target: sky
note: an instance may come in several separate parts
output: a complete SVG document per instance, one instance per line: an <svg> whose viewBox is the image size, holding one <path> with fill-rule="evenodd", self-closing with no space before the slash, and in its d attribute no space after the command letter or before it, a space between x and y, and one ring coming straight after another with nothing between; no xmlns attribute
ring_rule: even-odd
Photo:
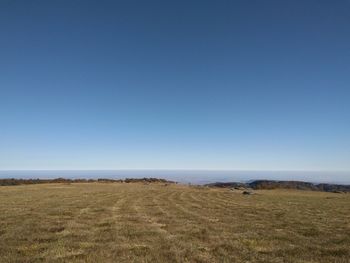
<svg viewBox="0 0 350 263"><path fill-rule="evenodd" d="M143 1L35 0L31 1L0 0L0 170L15 169L160 169L285 170L350 171L350 0L240 1Z"/></svg>

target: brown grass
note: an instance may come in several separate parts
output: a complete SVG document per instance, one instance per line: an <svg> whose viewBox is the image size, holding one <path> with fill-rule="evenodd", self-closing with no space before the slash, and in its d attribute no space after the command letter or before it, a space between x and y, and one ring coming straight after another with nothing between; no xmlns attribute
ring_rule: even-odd
<svg viewBox="0 0 350 263"><path fill-rule="evenodd" d="M214 189L176 185L152 184L147 185L140 183L127 184L117 183L78 183L74 184L52 184L0 187L0 262L294 262L350 262L350 194L342 194L285 190L257 191L256 195L244 195L224 189Z"/></svg>

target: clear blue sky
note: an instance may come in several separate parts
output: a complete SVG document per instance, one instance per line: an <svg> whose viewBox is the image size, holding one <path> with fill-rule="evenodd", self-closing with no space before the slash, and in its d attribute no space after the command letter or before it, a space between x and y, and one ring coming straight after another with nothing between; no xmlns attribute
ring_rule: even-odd
<svg viewBox="0 0 350 263"><path fill-rule="evenodd" d="M32 1L0 0L0 169L119 169L123 168L196 169L304 170L350 170L350 0L249 1L86 1Z"/></svg>

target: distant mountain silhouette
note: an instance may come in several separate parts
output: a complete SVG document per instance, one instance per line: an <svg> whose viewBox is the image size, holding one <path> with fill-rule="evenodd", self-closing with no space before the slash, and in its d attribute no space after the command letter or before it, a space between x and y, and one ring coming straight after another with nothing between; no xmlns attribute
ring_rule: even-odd
<svg viewBox="0 0 350 263"><path fill-rule="evenodd" d="M101 178L97 179L68 179L64 178L48 179L23 179L8 178L4 179L0 179L0 186L22 185L31 184L55 183L85 183L92 182L115 183L135 183L139 182L146 183L175 183L175 182L163 179L155 178L127 178L123 180L121 179L116 179L118 180L112 179Z"/></svg>
<svg viewBox="0 0 350 263"><path fill-rule="evenodd" d="M256 180L249 182L245 183L231 182L224 182L226 183L218 182L205 185L210 187L233 188L251 188L256 190L263 189L288 189L309 190L315 191L336 192L350 192L350 185L330 184L320 183L322 184L316 184L308 182L298 181L286 181L264 180Z"/></svg>

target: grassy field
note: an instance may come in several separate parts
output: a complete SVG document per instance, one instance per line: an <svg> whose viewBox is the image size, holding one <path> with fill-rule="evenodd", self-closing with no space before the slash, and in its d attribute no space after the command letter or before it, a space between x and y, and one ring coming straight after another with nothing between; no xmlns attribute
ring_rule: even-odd
<svg viewBox="0 0 350 263"><path fill-rule="evenodd" d="M225 189L214 189L177 185L130 183L77 183L75 184L52 184L0 187L0 262L294 262L350 262L350 194L279 190L256 191L256 195L245 195Z"/></svg>

